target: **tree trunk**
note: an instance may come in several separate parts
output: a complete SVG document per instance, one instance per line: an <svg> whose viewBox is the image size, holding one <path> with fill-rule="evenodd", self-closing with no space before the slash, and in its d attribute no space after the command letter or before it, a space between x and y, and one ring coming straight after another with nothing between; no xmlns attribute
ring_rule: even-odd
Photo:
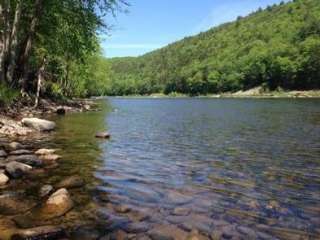
<svg viewBox="0 0 320 240"><path fill-rule="evenodd" d="M6 65L7 58L8 54L8 50L10 33L10 0L4 0L2 4L1 5L1 42L0 46L1 50L0 55L0 77L2 81L5 81Z"/></svg>
<svg viewBox="0 0 320 240"><path fill-rule="evenodd" d="M13 81L14 71L16 68L16 60L18 41L18 29L21 16L22 4L22 0L18 0L16 6L14 20L12 26L11 35L10 37L9 54L8 58L9 62L6 77L8 83L13 84Z"/></svg>
<svg viewBox="0 0 320 240"><path fill-rule="evenodd" d="M44 58L41 66L38 72L37 87L35 102L34 108L37 108L38 107L40 92L42 86L43 78L45 67L46 59Z"/></svg>
<svg viewBox="0 0 320 240"><path fill-rule="evenodd" d="M4 31L3 33L4 25L4 7L2 1L0 4L0 83L4 81L4 74L3 63L4 39Z"/></svg>
<svg viewBox="0 0 320 240"><path fill-rule="evenodd" d="M25 94L27 91L28 81L27 83L28 78L27 76L28 74L27 65L29 57L31 52L33 39L36 32L36 28L39 20L39 18L41 15L43 4L43 0L36 0L35 5L35 9L34 14L31 21L29 30L26 42L21 58L21 75L22 73L20 80L22 94Z"/></svg>

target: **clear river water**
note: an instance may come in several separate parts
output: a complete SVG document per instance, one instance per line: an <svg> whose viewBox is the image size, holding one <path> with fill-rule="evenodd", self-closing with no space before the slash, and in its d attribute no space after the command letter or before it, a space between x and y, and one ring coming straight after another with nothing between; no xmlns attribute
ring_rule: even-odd
<svg viewBox="0 0 320 240"><path fill-rule="evenodd" d="M320 99L216 99L194 98L171 99L129 98L109 98L101 101L102 111L68 115L54 118L58 125L58 129L45 144L62 149L63 157L59 168L54 170L50 181L54 182L57 177L75 174L81 175L87 182L86 188L75 190L76 208L81 214L70 214L69 219L80 219L97 232L121 230L144 239L155 226L164 225L173 226L186 233L196 229L203 237L214 239L319 239L320 233ZM110 140L100 140L93 137L98 130L108 130L112 136Z"/></svg>

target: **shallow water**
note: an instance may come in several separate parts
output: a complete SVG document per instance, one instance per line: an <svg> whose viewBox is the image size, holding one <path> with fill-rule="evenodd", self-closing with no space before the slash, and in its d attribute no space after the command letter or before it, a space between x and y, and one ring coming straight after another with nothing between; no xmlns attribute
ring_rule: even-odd
<svg viewBox="0 0 320 240"><path fill-rule="evenodd" d="M292 239L298 237L305 239L316 239L320 233L320 100L285 99L141 99L110 98L102 102L103 111L92 113L74 114L55 119L58 124L58 131L50 137L50 145L63 149L63 160L60 167L54 171L49 182L53 182L62 175L79 174L86 178L87 187L72 194L79 195L77 205L80 209L93 201L95 210L99 217L99 231L111 231L119 229L136 233L145 232L157 224L173 224L186 231L197 229L204 235L209 236L215 231L221 232L222 238L229 239L233 236L242 239L254 238L267 239L277 238L284 239ZM113 137L109 141L94 139L94 133L107 128ZM120 206L124 205L131 210L116 210ZM84 219L89 217L83 214ZM140 225L134 225L138 221Z"/></svg>

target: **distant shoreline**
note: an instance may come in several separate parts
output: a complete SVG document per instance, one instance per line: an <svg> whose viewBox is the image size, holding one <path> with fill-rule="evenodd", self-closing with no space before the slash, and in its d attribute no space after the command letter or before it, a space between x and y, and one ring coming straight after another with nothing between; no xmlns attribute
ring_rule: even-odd
<svg viewBox="0 0 320 240"><path fill-rule="evenodd" d="M168 94L159 93L147 95L131 95L115 96L93 97L97 99L109 97L122 98L179 98L254 98L259 99L259 98L263 99L286 98L320 98L320 90L296 91L274 91L266 92L268 91L263 91L259 88L255 88L245 91L240 91L233 93L228 92L219 94L215 94L201 95L192 96L185 94L178 93Z"/></svg>

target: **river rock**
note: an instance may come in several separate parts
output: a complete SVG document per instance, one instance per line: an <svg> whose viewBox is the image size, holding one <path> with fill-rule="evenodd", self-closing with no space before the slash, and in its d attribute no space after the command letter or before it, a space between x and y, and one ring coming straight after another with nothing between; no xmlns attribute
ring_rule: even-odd
<svg viewBox="0 0 320 240"><path fill-rule="evenodd" d="M56 113L59 115L65 115L66 111L65 108L61 107L59 107L56 109Z"/></svg>
<svg viewBox="0 0 320 240"><path fill-rule="evenodd" d="M44 149L40 149L35 152L36 155L48 155L53 154L57 151L54 149L48 149L42 148Z"/></svg>
<svg viewBox="0 0 320 240"><path fill-rule="evenodd" d="M39 226L41 227L37 227L28 229L18 230L17 233L13 234L12 238L10 239L15 240L41 240L39 239L48 240L60 239L67 236L65 232L62 228L54 226Z"/></svg>
<svg viewBox="0 0 320 240"><path fill-rule="evenodd" d="M68 192L65 188L62 188L53 193L46 202L44 206L41 210L41 215L44 219L48 219L61 216L68 212L70 210L71 210L74 204Z"/></svg>
<svg viewBox="0 0 320 240"><path fill-rule="evenodd" d="M47 154L45 155L40 155L39 158L44 161L47 162L54 162L61 158L61 156L56 154Z"/></svg>
<svg viewBox="0 0 320 240"><path fill-rule="evenodd" d="M63 180L56 185L56 188L74 188L81 187L85 184L83 180L80 176L74 175L76 176L71 176Z"/></svg>
<svg viewBox="0 0 320 240"><path fill-rule="evenodd" d="M11 142L11 143L7 145L7 147L10 151L14 151L19 149L23 149L24 147L21 143L15 142Z"/></svg>
<svg viewBox="0 0 320 240"><path fill-rule="evenodd" d="M1 217L0 220L0 239L11 239L11 236L16 232L17 228L15 222L12 220L7 218Z"/></svg>
<svg viewBox="0 0 320 240"><path fill-rule="evenodd" d="M154 240L184 240L187 238L188 234L188 233L173 225L158 225L156 226L148 232L148 235Z"/></svg>
<svg viewBox="0 0 320 240"><path fill-rule="evenodd" d="M44 187L43 185L39 191L39 193L40 197L44 197L50 194L53 190L53 186L51 185L44 185Z"/></svg>
<svg viewBox="0 0 320 240"><path fill-rule="evenodd" d="M209 240L209 238L205 236L200 234L199 231L194 229L194 230L191 231L187 238L187 240Z"/></svg>
<svg viewBox="0 0 320 240"><path fill-rule="evenodd" d="M18 149L20 150L15 150L10 152L10 155L28 155L32 154L32 151L24 149Z"/></svg>
<svg viewBox="0 0 320 240"><path fill-rule="evenodd" d="M5 193L7 194L0 195L0 216L1 214L8 215L13 215L25 212L34 207L37 204L32 200L26 199L24 195L16 193Z"/></svg>
<svg viewBox="0 0 320 240"><path fill-rule="evenodd" d="M18 178L24 175L29 172L32 168L32 167L26 164L25 164L18 162L12 161L12 162L7 163L5 168L7 173L14 178Z"/></svg>
<svg viewBox="0 0 320 240"><path fill-rule="evenodd" d="M0 150L0 156L1 158L6 157L7 157L7 153L3 150Z"/></svg>
<svg viewBox="0 0 320 240"><path fill-rule="evenodd" d="M39 131L51 131L55 129L56 125L54 122L42 119L36 118L23 118L21 123L28 127L35 129Z"/></svg>
<svg viewBox="0 0 320 240"><path fill-rule="evenodd" d="M8 176L6 174L2 173L0 173L0 186L7 184L7 183L9 180Z"/></svg>
<svg viewBox="0 0 320 240"><path fill-rule="evenodd" d="M190 209L189 208L181 207L177 207L173 210L172 214L174 215L181 216L186 216L190 213Z"/></svg>
<svg viewBox="0 0 320 240"><path fill-rule="evenodd" d="M39 167L43 165L43 163L41 159L40 159L35 155L18 155L16 156L11 156L7 158L7 161L11 162L12 161L23 163L28 165L33 166Z"/></svg>
<svg viewBox="0 0 320 240"><path fill-rule="evenodd" d="M94 136L97 138L103 138L107 139L111 137L111 135L107 132L99 132Z"/></svg>

